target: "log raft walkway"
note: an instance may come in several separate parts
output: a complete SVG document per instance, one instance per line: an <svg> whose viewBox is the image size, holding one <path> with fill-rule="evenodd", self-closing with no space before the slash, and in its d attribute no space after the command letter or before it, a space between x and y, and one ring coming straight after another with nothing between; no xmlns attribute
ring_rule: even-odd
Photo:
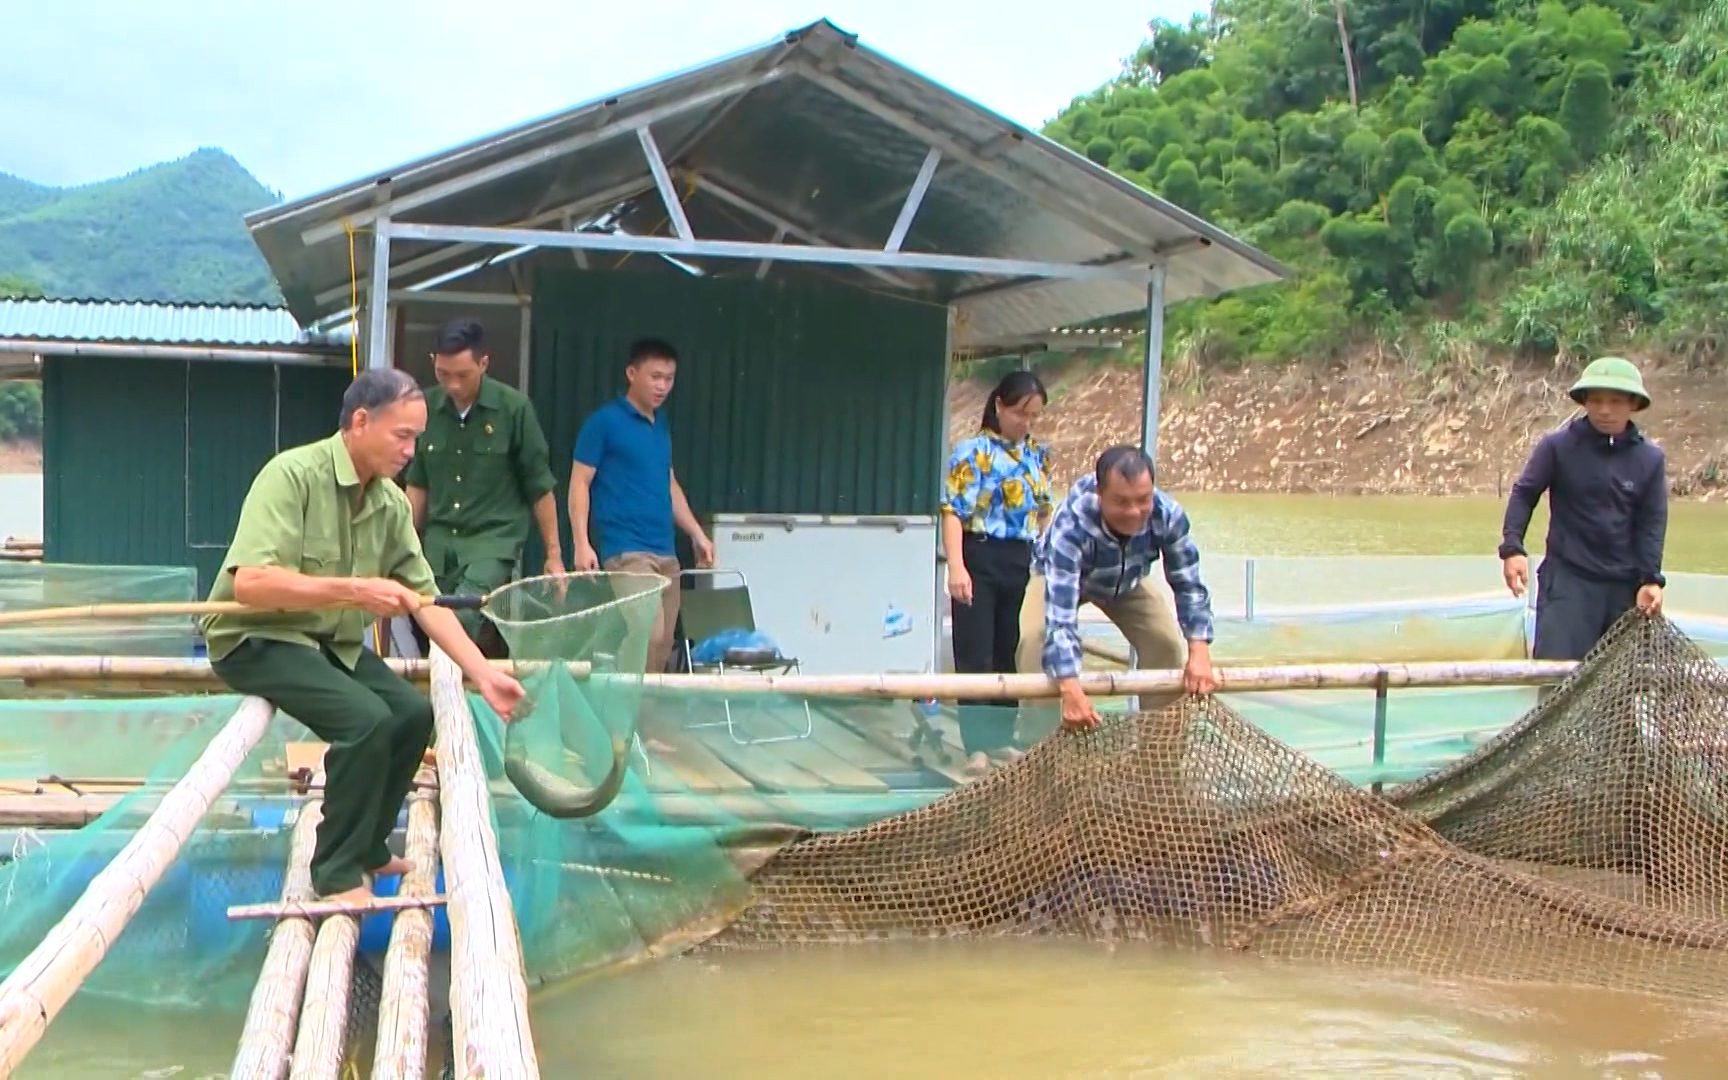
<svg viewBox="0 0 1728 1080"><path fill-rule="evenodd" d="M499 862L488 788L460 673L448 658L436 652L429 666L437 734L436 781L425 771L408 807L407 856L417 868L404 878L400 896L347 906L313 903L308 868L322 804L315 791L296 809L285 884L278 904L230 909L229 918L273 918L270 945L253 994L231 1074L266 1080L336 1080L352 1052L348 1005L362 916L375 911L394 912L383 976L373 1077L418 1080L426 1075L430 1013L429 974L434 906L448 906L453 954L451 1005L457 1075L504 1080L538 1080L539 1070L528 1020L526 982L518 933ZM0 987L0 1078L11 1076L117 939L260 742L275 714L262 699L245 698L183 778L168 789L128 843ZM440 861L444 868L447 896L433 895Z"/></svg>

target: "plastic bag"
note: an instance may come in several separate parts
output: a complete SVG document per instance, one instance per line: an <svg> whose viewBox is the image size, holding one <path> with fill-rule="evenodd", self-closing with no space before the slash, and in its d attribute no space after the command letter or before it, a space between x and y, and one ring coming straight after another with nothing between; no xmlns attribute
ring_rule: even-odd
<svg viewBox="0 0 1728 1080"><path fill-rule="evenodd" d="M754 652L770 652L778 656L778 646L770 637L758 630L749 630L734 628L716 633L694 646L691 651L691 661L698 666L718 665L725 661L728 653L735 651Z"/></svg>

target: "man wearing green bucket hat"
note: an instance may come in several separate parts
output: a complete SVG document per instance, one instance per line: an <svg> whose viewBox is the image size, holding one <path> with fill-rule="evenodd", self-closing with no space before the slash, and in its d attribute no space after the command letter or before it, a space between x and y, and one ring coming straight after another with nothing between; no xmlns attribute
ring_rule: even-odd
<svg viewBox="0 0 1728 1080"><path fill-rule="evenodd" d="M1630 421L1633 413L1649 408L1650 399L1638 369L1626 359L1605 356L1590 363L1568 392L1585 413L1540 440L1510 492L1499 551L1506 583L1515 597L1524 595L1529 575L1524 537L1533 512L1543 493L1549 493L1550 522L1544 557L1537 571L1534 659L1581 660L1616 621L1633 606L1649 616L1662 610L1664 580L1662 562L1668 512L1665 454Z"/></svg>

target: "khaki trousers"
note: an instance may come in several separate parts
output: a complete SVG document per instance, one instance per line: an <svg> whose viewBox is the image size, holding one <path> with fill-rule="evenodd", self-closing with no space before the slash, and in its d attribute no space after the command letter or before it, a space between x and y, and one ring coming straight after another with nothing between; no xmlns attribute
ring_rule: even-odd
<svg viewBox="0 0 1728 1080"><path fill-rule="evenodd" d="M1115 600L1095 605L1123 635L1134 650L1138 670L1181 670L1187 663L1188 648L1175 617L1173 599L1153 582L1144 580L1139 585ZM1045 640L1045 580L1035 573L1031 578L1022 604L1017 668L1022 673L1042 672L1042 652ZM1160 709L1181 698L1180 691L1165 695L1141 695L1140 708L1149 711Z"/></svg>
<svg viewBox="0 0 1728 1080"><path fill-rule="evenodd" d="M662 593L662 602L656 614L650 636L647 657L647 674L665 673L672 652L674 632L679 614L681 593L681 566L676 557L639 552L625 552L606 561L603 568L607 571L620 573L657 574L671 583Z"/></svg>

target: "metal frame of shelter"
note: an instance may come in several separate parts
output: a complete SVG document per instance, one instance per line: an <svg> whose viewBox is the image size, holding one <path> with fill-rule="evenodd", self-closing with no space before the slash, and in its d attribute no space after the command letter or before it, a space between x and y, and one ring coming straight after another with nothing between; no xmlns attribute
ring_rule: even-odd
<svg viewBox="0 0 1728 1080"><path fill-rule="evenodd" d="M1000 117L859 44L824 20L752 49L322 194L252 214L247 222L301 321L323 325L364 312L364 364L384 367L393 355L391 309L405 302L519 305L525 385L531 315L518 278L515 292L462 292L439 287L535 249L569 249L581 267L591 254L653 255L689 273L704 273L687 260L755 263L759 279L775 264L855 271L860 285L940 303L949 309L949 361L959 345L974 353L1022 352L1086 337L1056 330L1140 309L1148 315L1141 438L1149 452L1156 452L1164 309L1174 274L1176 301L1282 280L1289 272L1265 254L1059 145ZM874 135L852 142L883 142L887 132L918 147L923 157L909 183L865 210L899 206L880 247L848 242L859 230L810 221L810 200L771 199L721 170L701 170L693 163L752 99L780 102L793 83L847 107L845 124L874 125ZM991 197L1020 201L980 228L961 229L996 251L968 255L939 250L921 233L942 170L944 213L985 200L977 184L995 184ZM774 234L768 241L701 236L693 225L692 192L699 191ZM370 265L362 282L333 279L330 246L346 243L341 268L358 261L356 235L370 232ZM625 232L621 221L651 205L672 235ZM991 327L978 342L956 341L955 320L982 308ZM1028 250L1055 247L1078 256L1058 261L1027 257ZM624 148L637 155L633 166L619 165ZM465 256L472 260L452 271L439 269ZM817 124L827 138L843 123ZM503 218L498 224L470 224L477 217Z"/></svg>

